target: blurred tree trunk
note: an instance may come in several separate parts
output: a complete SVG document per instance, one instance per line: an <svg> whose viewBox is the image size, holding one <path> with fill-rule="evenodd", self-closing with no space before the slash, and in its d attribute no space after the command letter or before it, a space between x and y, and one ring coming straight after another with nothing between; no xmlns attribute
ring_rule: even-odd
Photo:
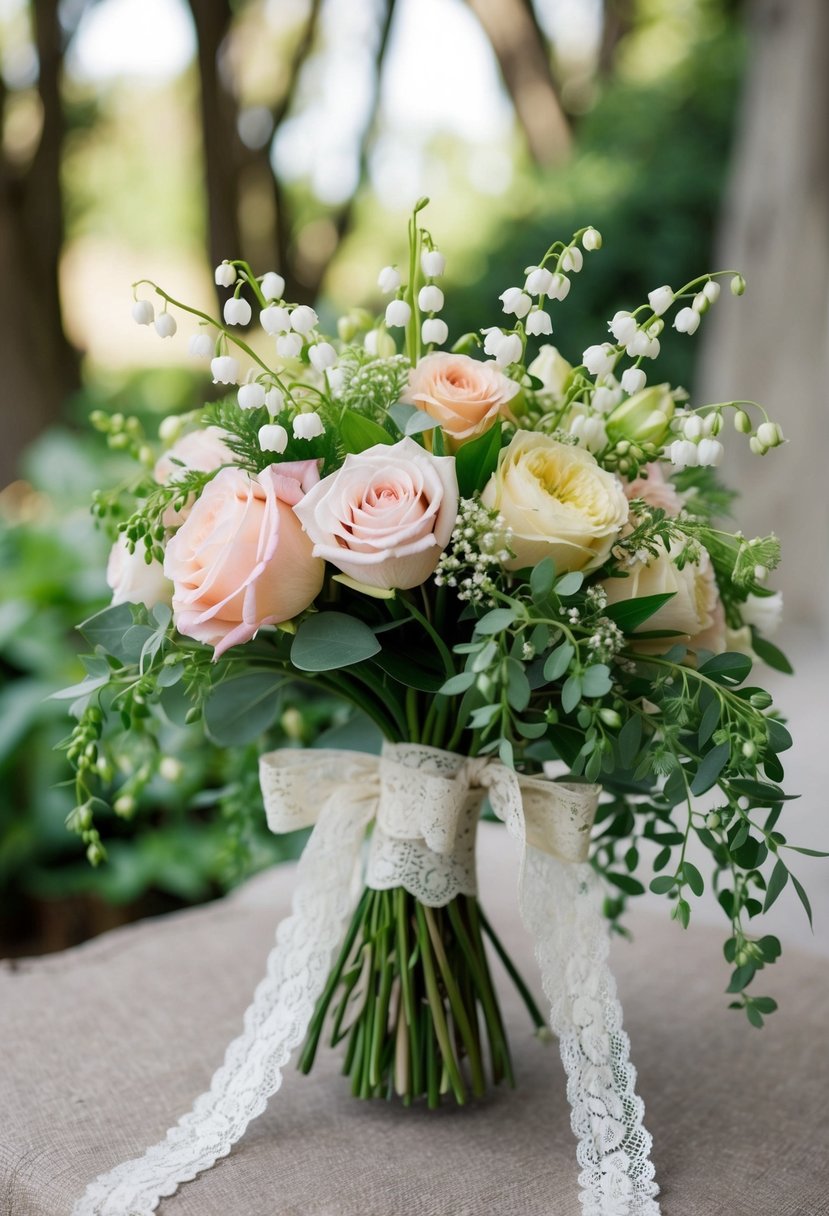
<svg viewBox="0 0 829 1216"><path fill-rule="evenodd" d="M65 398L79 387L78 355L66 339L62 325L58 275L64 233L61 167L65 123L60 91L63 62L63 33L58 19L58 0L33 0L32 15L39 66L38 88L42 109L42 128L36 151L27 166L12 162L4 150L0 151L0 263L4 267L7 289L0 294L0 330L4 337L4 392L14 411L14 425L6 429L6 441L0 448L0 487L15 477L19 453L47 425L58 418ZM2 84L0 115L4 111L7 97Z"/></svg>
<svg viewBox="0 0 829 1216"><path fill-rule="evenodd" d="M200 84L200 109L208 219L208 246L212 267L218 265L223 259L243 256L239 219L240 199L240 173L243 150L237 127L238 107L225 73L223 78L221 55L233 18L233 8L228 0L189 0L197 38L197 56Z"/></svg>
<svg viewBox="0 0 829 1216"><path fill-rule="evenodd" d="M635 17L635 0L604 0L602 34L598 59L598 70L601 77L610 76L615 66L616 55L619 45L624 38L633 28Z"/></svg>
<svg viewBox="0 0 829 1216"><path fill-rule="evenodd" d="M551 68L548 47L530 0L466 0L479 20L498 60L505 86L511 98L519 124L524 132L531 158L538 167L549 167L561 162L569 154L571 143L570 128L561 106Z"/></svg>
<svg viewBox="0 0 829 1216"><path fill-rule="evenodd" d="M787 600L787 620L811 626L829 627L829 496L827 492L829 460L829 162L829 6L824 0L752 0L747 9L750 38L747 76L731 184L722 220L719 264L742 270L749 286L742 300L723 299L706 323L700 387L709 401L746 397L761 402L793 442L763 458L751 457L733 436L728 455L744 496L737 516L747 532L776 531L783 543L784 562L778 581Z"/></svg>

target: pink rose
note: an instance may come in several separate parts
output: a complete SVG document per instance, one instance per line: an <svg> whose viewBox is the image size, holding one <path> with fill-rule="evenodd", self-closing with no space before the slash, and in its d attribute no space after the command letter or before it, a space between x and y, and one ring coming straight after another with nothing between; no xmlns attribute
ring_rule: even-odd
<svg viewBox="0 0 829 1216"><path fill-rule="evenodd" d="M458 510L458 492L454 457L433 457L409 437L393 445L379 444L357 455L348 455L342 467L312 488L294 510L314 544L314 556L325 558L345 574L365 584L385 589L407 589L422 584L431 575L452 533Z"/></svg>
<svg viewBox="0 0 829 1216"><path fill-rule="evenodd" d="M126 536L121 535L111 548L105 577L113 593L111 605L124 603L143 604L150 610L158 603L171 603L172 586L165 576L159 561L146 562L143 542L138 544L133 553L129 552Z"/></svg>
<svg viewBox="0 0 829 1216"><path fill-rule="evenodd" d="M464 355L438 352L425 356L409 374L409 384L402 401L418 406L439 423L453 449L485 432L501 417L514 421L508 404L520 390L520 386L502 373L494 363L483 363Z"/></svg>
<svg viewBox="0 0 829 1216"><path fill-rule="evenodd" d="M682 508L683 502L674 485L666 479L661 464L652 461L643 467L648 473L647 478L641 476L624 484L624 490L628 500L641 499L654 508L663 509L668 516L676 517Z"/></svg>
<svg viewBox="0 0 829 1216"><path fill-rule="evenodd" d="M216 660L231 647L249 641L261 627L288 620L309 606L321 589L325 564L312 555L312 546L292 508L302 501L304 493L320 479L315 461L273 464L256 476L236 467L222 468L198 497L186 521L167 545L163 571L174 584L173 605L175 626L182 634L213 645Z"/></svg>

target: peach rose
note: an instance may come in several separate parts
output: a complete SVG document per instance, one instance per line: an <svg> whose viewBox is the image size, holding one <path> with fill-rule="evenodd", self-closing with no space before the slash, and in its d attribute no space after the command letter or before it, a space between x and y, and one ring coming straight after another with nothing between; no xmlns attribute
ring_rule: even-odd
<svg viewBox="0 0 829 1216"><path fill-rule="evenodd" d="M403 398L404 403L416 405L436 420L446 435L452 450L485 432L501 417L514 421L508 404L520 390L520 386L502 373L494 363L483 363L464 355L437 352L426 356L410 371L408 387Z"/></svg>
<svg viewBox="0 0 829 1216"><path fill-rule="evenodd" d="M155 480L160 484L178 480L188 470L210 472L226 464L233 464L236 458L226 442L227 436L225 431L215 426L208 427L190 432L179 439L163 454L156 464L153 475Z"/></svg>
<svg viewBox="0 0 829 1216"><path fill-rule="evenodd" d="M161 565L158 561L146 562L143 542L130 554L126 536L121 535L111 548L105 577L113 593L111 605L124 603L143 604L150 610L158 603L171 603L172 586L165 576Z"/></svg>
<svg viewBox="0 0 829 1216"><path fill-rule="evenodd" d="M315 460L271 465L256 476L234 466L220 470L195 502L186 521L167 545L163 572L173 583L174 624L182 634L213 645L215 660L231 647L249 641L261 627L288 620L309 606L321 589L325 564L312 555L312 546L293 510L319 478Z"/></svg>
<svg viewBox="0 0 829 1216"><path fill-rule="evenodd" d="M654 508L663 509L669 517L677 517L682 507L683 501L674 485L666 479L662 466L657 462L651 462L644 466L648 474L646 478L641 476L623 485L627 500L641 499Z"/></svg>
<svg viewBox="0 0 829 1216"><path fill-rule="evenodd" d="M611 603L661 594L671 593L672 598L665 603L634 632L665 631L671 631L681 636L659 639L645 639L633 643L635 648L644 653L658 654L667 650L676 643L682 643L694 648L721 652L726 648L725 618L709 556L704 549L699 562L687 561L681 570L674 561L683 548L682 542L674 542L669 550L662 548L659 555L646 562L635 562L629 570L627 578L608 578L601 583Z"/></svg>
<svg viewBox="0 0 829 1216"><path fill-rule="evenodd" d="M454 457L433 457L409 437L393 445L379 444L359 454L347 456L343 466L311 489L294 510L314 544L313 555L325 558L345 574L365 584L384 589L408 589L422 584L431 575L452 533L457 515L458 492Z"/></svg>
<svg viewBox="0 0 829 1216"><path fill-rule="evenodd" d="M225 465L235 464L236 456L226 443L227 433L215 425L187 433L174 443L161 457L155 465L153 477L160 484L175 483L189 471L211 472ZM179 527L186 520L195 498L191 494L179 511L172 504L165 510L162 520L165 527L172 529Z"/></svg>

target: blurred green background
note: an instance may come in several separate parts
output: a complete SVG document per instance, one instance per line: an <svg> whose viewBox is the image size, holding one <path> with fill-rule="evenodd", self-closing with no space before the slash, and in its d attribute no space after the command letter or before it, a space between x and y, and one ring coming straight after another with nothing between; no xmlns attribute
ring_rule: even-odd
<svg viewBox="0 0 829 1216"><path fill-rule="evenodd" d="M152 435L165 414L198 405L214 391L202 369L188 364L186 333L167 343L130 322L130 281L146 275L193 304L215 311L211 267L224 257L245 256L258 272L279 269L292 299L314 301L329 323L353 304L376 306L377 268L402 257L409 206L422 193L433 199L425 219L448 258L446 319L453 335L498 320L498 297L556 239L589 222L601 229L605 245L576 280L554 340L570 358L602 337L606 319L665 281L678 284L713 266L729 170L750 137L739 104L752 76L751 39L772 37L762 24L767 4L720 0L388 0L66 0L0 0L2 151L0 250L6 281L0 297L4 379L0 490L0 954L56 949L135 916L211 897L292 848L264 832L255 778L255 749L223 753L183 726L163 742L174 762L142 792L133 815L108 822L109 863L93 871L63 821L73 802L63 755L54 747L66 733L65 703L45 698L79 677L74 625L106 603L106 539L94 530L88 508L91 491L125 476L124 464L85 422L94 407L139 415ZM340 720L336 705L289 697L271 742L308 741ZM661 366L664 377L692 388L694 345L669 332Z"/></svg>

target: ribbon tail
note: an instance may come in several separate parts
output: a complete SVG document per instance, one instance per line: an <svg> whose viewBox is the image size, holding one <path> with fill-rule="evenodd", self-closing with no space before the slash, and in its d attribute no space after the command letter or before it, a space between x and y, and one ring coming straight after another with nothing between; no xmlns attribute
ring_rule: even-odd
<svg viewBox="0 0 829 1216"><path fill-rule="evenodd" d="M636 1072L630 1061L630 1043L622 1024L622 1009L608 961L609 935L601 907L602 892L596 875L588 864L571 864L526 846L520 897L522 919L533 938L544 990L551 1006L550 1027L558 1037L571 1109L571 1124L578 1143L580 1195L584 1216L659 1216L651 1153L652 1138L643 1124L644 1104L635 1092Z"/></svg>
<svg viewBox="0 0 829 1216"><path fill-rule="evenodd" d="M302 1043L354 904L354 879L365 829L375 810L371 797L350 798L345 790L325 804L298 866L291 914L280 923L267 963L267 970L244 1017L244 1032L229 1045L223 1063L212 1079L210 1087L162 1141L148 1149L143 1156L124 1163L93 1181L73 1209L73 1216L150 1216L162 1198L172 1195L181 1183L191 1180L228 1153L278 1089L291 1054Z"/></svg>

